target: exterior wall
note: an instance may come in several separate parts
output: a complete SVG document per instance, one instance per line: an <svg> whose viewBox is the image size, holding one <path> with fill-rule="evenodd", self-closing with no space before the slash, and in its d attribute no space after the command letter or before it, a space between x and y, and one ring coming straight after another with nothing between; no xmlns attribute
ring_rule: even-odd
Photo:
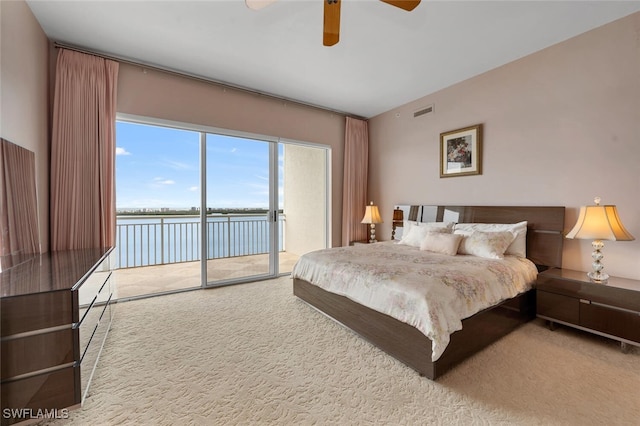
<svg viewBox="0 0 640 426"><path fill-rule="evenodd" d="M0 136L35 153L36 167L36 182L40 243L42 251L47 251L49 242L49 157L48 44L48 40L42 29L25 2L0 1Z"/></svg>
<svg viewBox="0 0 640 426"><path fill-rule="evenodd" d="M369 194L379 205L385 222L379 228L382 239L390 239L393 204L537 205L561 205L567 207L565 228L567 232L572 228L581 205L592 204L595 196L601 196L603 204L616 204L625 227L637 238L631 242L605 242L604 255L605 270L612 275L640 279L640 94L640 13L636 13L377 116L370 120ZM439 133L483 123L483 175L439 178ZM565 240L564 268L587 271L591 269L591 241ZM429 104L435 105L433 114L413 118L413 112Z"/></svg>
<svg viewBox="0 0 640 426"><path fill-rule="evenodd" d="M286 215L285 228L285 246L287 252L299 255L325 247L326 199L326 181L324 172L326 153L324 149L315 149L304 146L288 144L284 147L284 211Z"/></svg>
<svg viewBox="0 0 640 426"><path fill-rule="evenodd" d="M343 154L345 120L344 116L326 111L227 88L189 78L153 70L145 70L139 67L127 64L121 64L119 74L117 112L209 126L325 145L331 147L332 217L331 245L340 245L341 237Z"/></svg>

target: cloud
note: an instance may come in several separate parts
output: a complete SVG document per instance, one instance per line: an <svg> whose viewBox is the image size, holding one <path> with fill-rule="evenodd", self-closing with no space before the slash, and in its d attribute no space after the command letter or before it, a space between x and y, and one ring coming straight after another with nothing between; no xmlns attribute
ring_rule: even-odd
<svg viewBox="0 0 640 426"><path fill-rule="evenodd" d="M198 191L199 189L199 187L197 186L193 186L188 189L188 190L192 192Z"/></svg>
<svg viewBox="0 0 640 426"><path fill-rule="evenodd" d="M167 185L171 185L175 184L175 181L170 179L165 179L161 177L157 177L155 178L154 179L154 183L158 184Z"/></svg>
<svg viewBox="0 0 640 426"><path fill-rule="evenodd" d="M115 152L116 156L125 155L130 155L132 154L125 149L126 148L120 147L116 147Z"/></svg>

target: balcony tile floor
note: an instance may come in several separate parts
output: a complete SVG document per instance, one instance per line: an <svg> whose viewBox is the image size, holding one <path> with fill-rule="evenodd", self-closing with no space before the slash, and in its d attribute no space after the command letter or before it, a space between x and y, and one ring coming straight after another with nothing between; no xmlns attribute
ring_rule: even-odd
<svg viewBox="0 0 640 426"><path fill-rule="evenodd" d="M120 269L112 271L117 291L117 299L123 299L164 292L200 287L200 261ZM211 260L207 262L208 282L240 278L268 272L268 255L253 255ZM279 252L280 273L290 272L299 256L286 252Z"/></svg>

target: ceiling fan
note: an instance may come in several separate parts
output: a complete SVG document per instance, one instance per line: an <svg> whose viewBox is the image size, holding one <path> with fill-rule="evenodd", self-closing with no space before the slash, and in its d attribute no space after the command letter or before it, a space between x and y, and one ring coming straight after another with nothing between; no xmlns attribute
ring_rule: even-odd
<svg viewBox="0 0 640 426"><path fill-rule="evenodd" d="M340 16L341 0L323 0L324 4L323 44L326 46L332 46L338 43L339 39L340 25ZM421 0L379 0L383 2L410 12L417 7ZM275 2L277 0L245 0L247 7L254 10L259 10Z"/></svg>

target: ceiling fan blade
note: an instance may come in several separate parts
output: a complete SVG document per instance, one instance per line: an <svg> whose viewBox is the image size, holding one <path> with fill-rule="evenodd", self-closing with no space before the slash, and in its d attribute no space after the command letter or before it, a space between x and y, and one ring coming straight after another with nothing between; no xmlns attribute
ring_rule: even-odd
<svg viewBox="0 0 640 426"><path fill-rule="evenodd" d="M411 11L417 7L420 3L420 0L380 0L383 2L389 4L407 11Z"/></svg>
<svg viewBox="0 0 640 426"><path fill-rule="evenodd" d="M339 42L340 22L340 16L341 0L324 0L324 15L323 38L323 45L328 46L332 46Z"/></svg>
<svg viewBox="0 0 640 426"><path fill-rule="evenodd" d="M248 8L254 10L259 10L275 2L277 0L245 0L245 3Z"/></svg>

